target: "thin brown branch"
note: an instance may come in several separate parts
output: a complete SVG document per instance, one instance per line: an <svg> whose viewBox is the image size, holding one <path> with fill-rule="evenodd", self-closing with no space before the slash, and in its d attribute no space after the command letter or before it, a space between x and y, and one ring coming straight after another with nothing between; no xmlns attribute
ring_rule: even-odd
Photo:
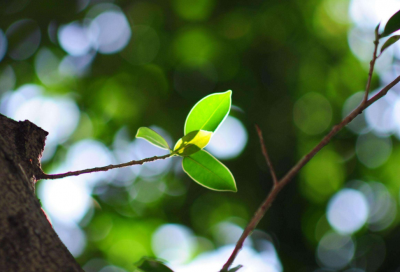
<svg viewBox="0 0 400 272"><path fill-rule="evenodd" d="M373 43L374 43L374 48L372 60L370 62L370 68L369 70L367 83L365 91L364 98L362 102L364 104L367 102L371 84L373 72L376 60L378 58L377 53L377 49L379 44L379 40L380 36L378 30L379 32L379 23L375 30L375 39Z"/></svg>
<svg viewBox="0 0 400 272"><path fill-rule="evenodd" d="M107 165L109 166L91 168L77 171L72 171L64 173L58 174L48 174L42 173L38 175L36 175L36 180L43 179L58 179L71 176L77 176L83 174L97 172L102 172L117 168L121 168L134 165L141 165L147 162L151 162L168 158L172 156L171 154L166 154L168 155L160 156L156 156L139 160L133 160L126 163L119 164L115 165Z"/></svg>
<svg viewBox="0 0 400 272"><path fill-rule="evenodd" d="M266 148L262 133L262 132L258 125L256 124L255 126L257 131L260 142L261 147L263 155L270 170L273 181L275 187L278 182L278 180L274 169Z"/></svg>
<svg viewBox="0 0 400 272"><path fill-rule="evenodd" d="M328 134L306 155L277 183L277 185L273 187L266 199L262 203L243 232L236 245L231 255L220 271L221 272L226 272L232 264L246 239L256 227L267 211L280 191L287 185L300 170L304 166L325 146L329 143L333 136L335 135L345 126L372 104L387 94L388 91L400 82L400 76L399 76L386 86L374 96L365 102L362 103L347 116L338 124L334 126Z"/></svg>

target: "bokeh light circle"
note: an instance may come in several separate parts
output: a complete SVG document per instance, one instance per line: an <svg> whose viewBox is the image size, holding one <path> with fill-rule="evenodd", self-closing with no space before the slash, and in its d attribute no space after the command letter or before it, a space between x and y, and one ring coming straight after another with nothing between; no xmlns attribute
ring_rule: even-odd
<svg viewBox="0 0 400 272"><path fill-rule="evenodd" d="M295 124L305 133L311 135L315 135L320 133L327 129L330 124L332 116L332 111L331 106L329 102L325 97L318 93L307 93L298 100L295 104L293 110L293 116Z"/></svg>
<svg viewBox="0 0 400 272"><path fill-rule="evenodd" d="M328 268L339 269L344 267L350 263L354 256L355 250L355 245L351 238L348 236L335 233L328 233L321 239L318 245L317 250L317 256L319 261L323 266Z"/></svg>
<svg viewBox="0 0 400 272"><path fill-rule="evenodd" d="M397 203L391 195L385 185L379 182L370 182L366 183L362 183L357 189L361 191L365 196L368 202L369 209L368 228L372 231L380 231L387 228L394 220L396 216L397 210Z"/></svg>
<svg viewBox="0 0 400 272"><path fill-rule="evenodd" d="M343 105L342 116L344 118L350 114L353 110L359 106L365 94L366 93L362 91L354 94L347 99ZM346 127L356 134L362 134L367 132L371 129L368 125L365 119L365 114L360 114L351 121Z"/></svg>
<svg viewBox="0 0 400 272"><path fill-rule="evenodd" d="M209 151L216 157L222 159L231 159L237 157L244 149L246 145L248 139L248 135L245 127L239 120L234 117L228 116L215 133L212 137L210 142L206 148Z"/></svg>
<svg viewBox="0 0 400 272"><path fill-rule="evenodd" d="M49 85L59 84L62 82L62 78L61 78L58 70L59 62L60 62L56 55L52 51L45 47L42 47L38 52L35 58L35 69L38 77L44 84Z"/></svg>
<svg viewBox="0 0 400 272"><path fill-rule="evenodd" d="M90 168L107 165L114 163L114 158L112 154L108 148L104 144L94 140L88 139L77 142L69 148L63 168L69 171ZM109 171L105 172L93 173L84 176L84 180L86 181L86 185L90 187L94 187L99 181L104 180L111 181L114 174L115 176L115 171ZM60 168L59 172L62 172Z"/></svg>
<svg viewBox="0 0 400 272"><path fill-rule="evenodd" d="M8 65L9 66L7 66L0 70L0 95L4 92L11 90L15 87L16 80L16 76L14 71L12 67Z"/></svg>
<svg viewBox="0 0 400 272"><path fill-rule="evenodd" d="M78 124L80 116L80 112L75 102L70 98L63 96L46 97L42 95L44 89L38 85L32 84L27 84L22 86L15 91L6 93L1 102L1 111L8 116L16 120L28 120L45 129L49 134L46 140L46 147L42 157L42 161L46 161L53 156L56 146L67 140L74 131Z"/></svg>
<svg viewBox="0 0 400 272"><path fill-rule="evenodd" d="M15 60L24 60L28 58L34 54L38 48L41 40L41 34L40 29L37 23L30 19L24 19L18 21L14 23L7 29L6 34L8 41L8 53L11 58Z"/></svg>
<svg viewBox="0 0 400 272"><path fill-rule="evenodd" d="M107 54L111 54L119 51L123 49L128 43L131 37L131 31L129 23L125 16L121 11L106 11L97 16L90 24L89 28L91 40L95 47L100 53Z"/></svg>
<svg viewBox="0 0 400 272"><path fill-rule="evenodd" d="M91 42L89 38L89 34L86 27L77 22L73 22L66 25L60 26L58 30L58 40L62 48L69 54L73 56L80 56L88 53L91 48Z"/></svg>
<svg viewBox="0 0 400 272"><path fill-rule="evenodd" d="M195 240L191 231L186 227L181 225L173 224L166 224L158 228L154 233L152 239L152 248L156 256L174 264L180 264L190 259L196 248Z"/></svg>
<svg viewBox="0 0 400 272"><path fill-rule="evenodd" d="M76 257L80 256L83 252L85 248L86 244L86 238L85 234L79 226L75 224L68 224L68 225L56 222L54 222L53 227L57 234L61 240L71 253L74 257Z"/></svg>
<svg viewBox="0 0 400 272"><path fill-rule="evenodd" d="M80 221L89 209L91 203L90 192L86 186L81 180L74 177L69 177L61 180L47 180L40 184L38 193L45 210L49 213L50 218L55 219L60 222L71 225Z"/></svg>
<svg viewBox="0 0 400 272"><path fill-rule="evenodd" d="M358 136L356 144L356 153L359 161L369 168L376 168L384 164L388 159L392 151L392 141L390 137L379 137L371 133Z"/></svg>
<svg viewBox="0 0 400 272"><path fill-rule="evenodd" d="M355 232L361 228L366 222L368 218L369 210L368 203L365 197L362 193L357 190L351 189L343 189L334 195L329 202L327 209L327 217L328 221L333 228L340 233L346 234L350 234Z"/></svg>
<svg viewBox="0 0 400 272"><path fill-rule="evenodd" d="M393 92L388 92L386 95L374 103L365 110L365 117L368 124L373 130L381 135L390 135L395 129L396 124L395 121L395 117L393 113L394 108L395 104L398 99L398 95ZM372 96L378 92L374 92L370 94Z"/></svg>

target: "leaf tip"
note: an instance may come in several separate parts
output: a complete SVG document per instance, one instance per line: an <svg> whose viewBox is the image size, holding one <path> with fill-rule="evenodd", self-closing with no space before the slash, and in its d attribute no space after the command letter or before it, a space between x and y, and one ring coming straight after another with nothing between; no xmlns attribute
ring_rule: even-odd
<svg viewBox="0 0 400 272"><path fill-rule="evenodd" d="M230 189L228 190L227 191L235 193L237 193L238 190L237 187L235 179L231 173L233 179L233 183Z"/></svg>
<svg viewBox="0 0 400 272"><path fill-rule="evenodd" d="M230 190L230 192L237 193L238 190L237 189L236 184L233 190Z"/></svg>
<svg viewBox="0 0 400 272"><path fill-rule="evenodd" d="M140 127L140 129L139 127L136 133L135 138L140 138L139 134L141 129L144 127Z"/></svg>

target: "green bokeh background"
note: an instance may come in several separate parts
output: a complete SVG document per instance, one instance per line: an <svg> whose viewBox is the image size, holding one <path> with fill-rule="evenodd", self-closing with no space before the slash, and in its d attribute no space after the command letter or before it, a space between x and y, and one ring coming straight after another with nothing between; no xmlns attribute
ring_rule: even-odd
<svg viewBox="0 0 400 272"><path fill-rule="evenodd" d="M332 14L332 5L342 9L338 12L348 19L348 0L279 1L154 0L150 1L115 1L125 14L131 26L132 34L130 43L120 52L96 55L88 74L82 77L70 77L48 83L42 82L35 71L35 54L24 60L15 60L7 55L0 63L0 71L9 65L13 68L16 78L14 89L31 82L45 87L47 96L68 95L75 100L81 112L80 124L67 141L57 147L54 157L43 165L45 171L50 172L63 161L69 147L81 139L96 139L110 148L117 132L122 128L127 129L132 141L138 127L155 125L167 131L175 141L182 137L184 121L188 112L197 101L206 95L231 89L234 108L230 114L240 120L246 128L249 136L245 149L238 157L223 161L236 178L238 193L209 191L172 169L159 178L169 188L184 188L184 193L176 196L165 194L152 203L137 203L129 193L130 189L114 186L111 180L106 187L106 197L93 196L100 208L96 208L82 227L87 236L87 244L84 251L76 260L83 265L93 258L103 259L112 264L129 269L141 256L152 256L151 239L153 233L161 224L172 223L188 226L197 236L207 238L212 243L197 249L196 254L219 246L212 235L212 227L220 222L229 221L243 227L266 196L273 183L261 152L254 124L258 124L264 133L265 142L279 178L286 173L299 159L317 143L333 124L341 121L343 105L348 97L364 88L367 78L366 66L357 59L349 49L347 37L351 25L350 20L338 22ZM400 184L398 163L399 141L393 137L393 151L387 162L373 170L360 163L355 153L357 135L344 128L324 150L320 152L280 194L258 228L270 235L285 271L314 271L319 267L315 252L320 238L332 229L326 220L325 212L329 199L351 180L382 181L397 202ZM0 29L4 31L17 20L29 18L37 22L42 33L39 49L45 47L60 58L68 54L48 35L49 23L57 26L83 20L95 2L78 12L76 1L27 1L19 0L0 5ZM371 232L386 242L386 258L379 271L398 269L399 238L398 213L390 227L374 233L365 226L353 236L355 240ZM378 78L374 77L372 83L373 89L379 86ZM361 259L369 254L365 253L356 257Z"/></svg>

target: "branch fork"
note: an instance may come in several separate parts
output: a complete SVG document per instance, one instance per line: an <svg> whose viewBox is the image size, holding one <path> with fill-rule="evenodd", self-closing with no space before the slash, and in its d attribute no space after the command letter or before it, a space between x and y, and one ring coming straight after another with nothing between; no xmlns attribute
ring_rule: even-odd
<svg viewBox="0 0 400 272"><path fill-rule="evenodd" d="M233 263L245 240L252 232L256 227L267 211L272 204L278 194L293 178L322 148L328 144L333 137L335 135L345 126L372 104L387 94L387 92L397 84L400 80L400 76L399 76L381 90L374 96L368 100L368 95L370 90L372 77L376 60L379 56L377 54L377 50L381 36L378 31L379 24L375 30L374 50L369 70L367 83L364 96L359 106L355 109L338 124L333 126L330 132L307 154L291 169L287 173L284 177L279 180L277 178L266 148L260 128L256 125L258 136L260 141L261 149L267 164L270 170L273 181L273 187L266 198L255 213L253 217L244 230L228 260L224 265L220 272L227 272Z"/></svg>

